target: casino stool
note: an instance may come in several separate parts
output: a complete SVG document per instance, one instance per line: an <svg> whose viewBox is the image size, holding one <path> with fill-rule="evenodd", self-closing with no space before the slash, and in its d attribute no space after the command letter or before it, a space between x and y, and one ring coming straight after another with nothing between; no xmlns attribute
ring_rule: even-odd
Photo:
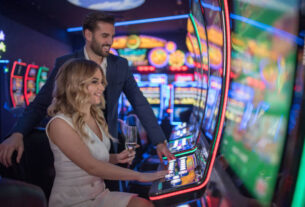
<svg viewBox="0 0 305 207"><path fill-rule="evenodd" d="M25 151L24 149L25 163L25 167L24 165L26 176L26 182L39 186L43 191L47 199L49 198L51 191L55 175L54 161L53 154L50 148L49 141L44 129L35 129L24 139L24 143Z"/></svg>
<svg viewBox="0 0 305 207"><path fill-rule="evenodd" d="M47 204L46 199L43 192L39 187L26 183L19 181L4 178L0 178L0 204L1 206L10 207L47 207Z"/></svg>
<svg viewBox="0 0 305 207"><path fill-rule="evenodd" d="M47 200L48 200L52 187L55 175L55 171L53 163L53 156L52 152L50 148L48 139L44 130L40 129L34 129L28 136L24 138L24 152L22 156L21 160L18 165L16 162L17 151L14 152L12 158L12 167L6 168L0 164L0 173L3 177L20 181L33 184L40 187L43 191Z"/></svg>

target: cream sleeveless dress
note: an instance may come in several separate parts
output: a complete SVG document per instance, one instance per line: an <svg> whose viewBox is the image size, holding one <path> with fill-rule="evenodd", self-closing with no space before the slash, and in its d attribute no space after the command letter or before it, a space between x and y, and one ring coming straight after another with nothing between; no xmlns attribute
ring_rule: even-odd
<svg viewBox="0 0 305 207"><path fill-rule="evenodd" d="M49 202L49 207L64 207L68 206L79 207L120 207L126 206L134 194L119 192L111 192L107 189L103 180L99 177L90 175L70 160L49 138L49 140L50 146L54 156L54 165L56 174L50 197ZM88 134L89 139L85 143L88 147L93 157L102 161L109 161L109 157L110 141L103 131L101 125L99 128L103 135L103 141L101 141L95 133L86 125L85 129ZM58 114L50 120L46 128L46 132L49 137L47 129L48 129L49 125L54 119L59 118L65 121L73 128L72 119L63 114Z"/></svg>

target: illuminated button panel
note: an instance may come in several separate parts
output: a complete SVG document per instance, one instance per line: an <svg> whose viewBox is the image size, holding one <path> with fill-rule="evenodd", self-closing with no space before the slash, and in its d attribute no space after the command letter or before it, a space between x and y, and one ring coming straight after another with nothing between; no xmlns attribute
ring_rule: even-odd
<svg viewBox="0 0 305 207"><path fill-rule="evenodd" d="M173 140L168 143L168 149L169 149L171 153L175 153L183 151L192 149L194 147L193 140L193 136L190 136L179 139Z"/></svg>

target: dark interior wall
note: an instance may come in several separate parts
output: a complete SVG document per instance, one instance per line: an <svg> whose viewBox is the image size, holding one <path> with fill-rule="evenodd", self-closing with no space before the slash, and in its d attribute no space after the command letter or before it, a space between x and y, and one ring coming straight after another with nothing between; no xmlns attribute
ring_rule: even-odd
<svg viewBox="0 0 305 207"><path fill-rule="evenodd" d="M3 54L2 59L8 59L11 63L16 60L19 59L27 63L34 63L40 66L44 66L43 65L52 69L56 58L63 55L71 52L72 48L69 44L62 41L57 40L17 22L4 16L0 15L0 30L3 30L5 34L6 53Z"/></svg>

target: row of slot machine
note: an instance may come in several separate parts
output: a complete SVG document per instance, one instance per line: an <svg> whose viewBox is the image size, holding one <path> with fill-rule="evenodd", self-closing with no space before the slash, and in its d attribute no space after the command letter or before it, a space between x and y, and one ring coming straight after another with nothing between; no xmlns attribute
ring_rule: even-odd
<svg viewBox="0 0 305 207"><path fill-rule="evenodd" d="M39 67L38 65L15 61L12 68L10 76L10 97L13 107L24 107L29 105L34 99L36 95L47 80L49 68L43 66Z"/></svg>
<svg viewBox="0 0 305 207"><path fill-rule="evenodd" d="M171 125L179 125L182 121L180 115L182 113L192 109L194 103L196 98L196 82L193 81L193 74L180 74L175 76L180 78L174 78L179 81L168 83L168 74L149 74L146 81L141 81L141 74L134 74L135 79L141 91L146 98L148 102L151 106L155 115L160 123L167 115ZM119 100L118 112L122 120L126 116L133 110L131 105L123 93ZM164 114L168 112L168 115ZM188 77L186 78L181 78L182 77Z"/></svg>
<svg viewBox="0 0 305 207"><path fill-rule="evenodd" d="M181 99L188 100L192 95L192 112L188 122L176 125L171 134L168 141L168 147L177 159L168 161L165 157L168 173L164 179L152 183L149 193L149 199L153 201L156 206L222 206L305 206L305 185L303 176L305 172L305 147L304 143L305 133L304 128L305 118L304 88L305 84L304 43L304 13L299 12L299 1L283 2L270 2L267 7L258 3L246 1L231 1L229 6L227 1L207 0L190 1L191 9L190 18L200 53L200 60L195 75L195 82L189 86L185 83L179 85L188 89L185 95L180 87ZM212 58L219 58L223 60L220 68L212 65ZM222 36L217 36L208 29L217 27L221 32ZM173 96L172 102L181 107L177 97L178 89ZM214 57L213 51L217 47L223 52ZM160 164L158 169L165 169L164 165ZM194 91L194 96L191 91L192 87Z"/></svg>
<svg viewBox="0 0 305 207"><path fill-rule="evenodd" d="M24 62L18 61L14 61L11 65L8 60L1 62L1 93L3 94L1 97L1 123L1 138L5 137L4 131L8 131L12 126L7 126L7 123L13 124L14 120L22 114L23 109L31 103L34 99L36 95L45 83L47 79L49 71L49 68L44 66L40 66L33 64L28 64Z"/></svg>

